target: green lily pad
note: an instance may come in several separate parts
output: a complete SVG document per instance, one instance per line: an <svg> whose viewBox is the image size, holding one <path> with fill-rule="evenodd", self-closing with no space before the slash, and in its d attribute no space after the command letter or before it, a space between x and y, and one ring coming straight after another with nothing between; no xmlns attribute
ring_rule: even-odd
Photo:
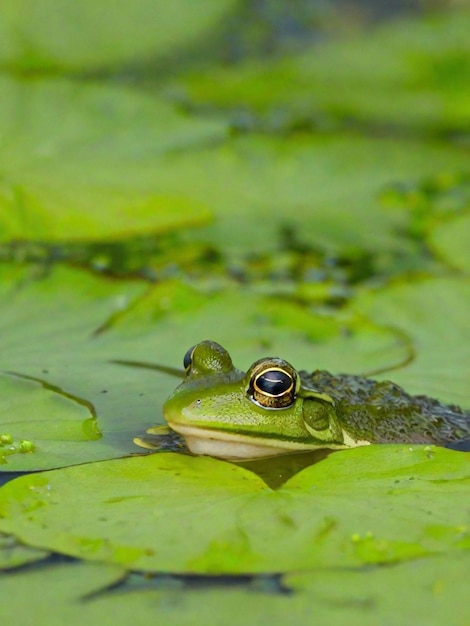
<svg viewBox="0 0 470 626"><path fill-rule="evenodd" d="M397 283L379 291L364 292L353 304L354 309L361 312L378 324L393 327L406 333L410 340L414 355L409 364L386 376L405 387L410 393L423 394L436 397L444 401L457 403L466 408L470 407L470 399L468 391L468 382L470 378L470 361L468 357L468 345L470 338L470 280L458 277L438 278L426 278Z"/></svg>
<svg viewBox="0 0 470 626"><path fill-rule="evenodd" d="M470 273L470 213L467 212L437 224L431 231L428 237L429 244L436 253L450 266L461 270L467 273Z"/></svg>
<svg viewBox="0 0 470 626"><path fill-rule="evenodd" d="M96 417L79 399L75 401L65 396L44 387L37 382L0 374L0 464L8 464L10 470L17 469L58 467L81 462L85 459L89 461L115 455L115 448L105 442L96 447L90 446L88 442L99 440L102 436L98 427Z"/></svg>
<svg viewBox="0 0 470 626"><path fill-rule="evenodd" d="M3 138L3 147L0 158L0 240L31 239L37 241L117 239L134 235L164 232L178 227L204 223L211 217L208 209L201 203L174 190L171 194L161 190L157 184L155 159L166 152L179 150L224 137L226 129L221 122L186 118L168 105L133 90L60 80L21 81L3 77L0 81L0 132ZM148 168L143 173L142 162Z"/></svg>
<svg viewBox="0 0 470 626"><path fill-rule="evenodd" d="M235 0L201 0L196 4L190 0L176 0L170 3L160 0L134 0L130 3L123 0L105 0L97 4L91 0L81 0L72 4L64 0L36 0L32 8L26 0L6 0L2 6L2 20L0 24L0 64L7 68L27 70L67 70L76 71L106 69L155 58L163 59L180 47L195 42L215 25L235 4Z"/></svg>
<svg viewBox="0 0 470 626"><path fill-rule="evenodd" d="M81 272L63 270L38 280L25 276L22 282L11 278L7 269L3 267L0 295L2 314L0 323L3 338L0 368L11 375L2 377L3 393L0 402L2 421L1 433L11 436L15 454L11 454L6 444L1 450L4 464L0 466L0 471L15 471L40 469L128 454L133 448L132 439L119 422L120 416L126 415L128 422L133 423L134 413L129 414L129 401L134 405L142 404L141 389L137 387L131 395L124 387L137 378L133 371L124 372L114 390L106 386L114 381L118 366L105 363L105 376L101 362L107 359L95 350L101 341L93 335L109 318L125 309L146 286L133 283L120 283L94 278ZM20 452L21 441L31 442L31 449ZM106 415L112 420L115 429L110 433ZM145 373L141 372L139 380L145 380ZM113 413L116 406L121 406L120 411Z"/></svg>
<svg viewBox="0 0 470 626"><path fill-rule="evenodd" d="M235 579L225 584L211 579L199 580L196 588L184 588L181 581L169 580L135 583L137 588L120 587L108 591L107 586L119 579L119 570L105 565L77 563L20 572L3 580L5 595L10 601L0 606L0 616L4 623L28 624L32 614L51 626L67 624L80 626L84 623L106 623L110 615L119 615L120 622L147 623L157 614L160 620L184 626L211 624L233 626L268 622L274 626L289 623L304 623L306 616L314 615L316 621L333 626L343 621L354 626L393 622L397 615L405 615L408 622L439 626L457 611L462 624L470 618L468 604L462 601L467 591L468 553L446 557L436 557L399 565L354 571L324 569L298 574L290 574L282 577L283 593L271 588L265 579L256 579L250 584L241 584ZM52 602L55 610L49 610Z"/></svg>
<svg viewBox="0 0 470 626"><path fill-rule="evenodd" d="M185 116L158 100L127 89L61 81L21 81L6 78L0 79L0 129L5 139L0 161L0 240L84 241L115 240L205 224L213 214L214 225L200 231L199 238L211 241L218 251L224 241L223 253L277 250L285 227L298 231L301 242L335 252L356 249L378 253L407 250L410 244L396 233L407 217L381 208L379 198L384 186L412 177L429 176L448 169L460 169L468 154L461 148L424 144L418 141L359 137L355 135L333 136L298 135L288 138L260 136L240 137L224 142L227 126L221 121Z"/></svg>
<svg viewBox="0 0 470 626"><path fill-rule="evenodd" d="M292 612L301 616L309 605L323 624L333 624L345 622L359 625L392 623L398 619L411 624L427 624L437 626L447 621L454 612L458 613L458 619L462 624L470 619L469 606L461 600L465 596L466 574L470 565L470 553L434 557L400 565L353 572L321 571L303 574L289 575L283 578L284 585L294 590Z"/></svg>
<svg viewBox="0 0 470 626"><path fill-rule="evenodd" d="M23 545L16 540L13 536L7 535L0 533L0 570L11 569L28 563L32 563L43 559L48 556L49 552Z"/></svg>
<svg viewBox="0 0 470 626"><path fill-rule="evenodd" d="M282 232L287 228L291 229L302 243L336 254L356 250L371 252L377 255L408 251L410 243L398 234L407 224L407 214L385 208L380 199L384 189L395 183L461 169L468 159L468 150L456 146L426 143L417 140L361 136L353 133L316 135L299 133L285 137L252 134L234 138L224 144L162 156L153 173L160 189L171 195L177 193L209 206L213 210L214 220L210 226L198 230L194 235L209 241L218 249L223 245L223 254L242 254L278 250Z"/></svg>
<svg viewBox="0 0 470 626"><path fill-rule="evenodd" d="M3 623L27 624L32 622L40 624L78 624L77 618L86 611L87 601L94 593L98 594L109 587L118 583L124 578L125 573L120 567L88 563L69 563L67 564L54 564L10 573L2 578L3 599L0 608L0 618Z"/></svg>
<svg viewBox="0 0 470 626"><path fill-rule="evenodd" d="M470 126L469 73L469 42L470 12L464 6L461 10L419 19L405 19L359 36L312 47L307 53L269 62L252 62L227 70L227 68L183 78L169 93L197 104L209 104L238 110L242 108L259 113L269 113L268 124L275 126L303 121L322 121L326 118L355 119L367 123L389 124L420 129L434 130L438 128L468 130Z"/></svg>
<svg viewBox="0 0 470 626"><path fill-rule="evenodd" d="M371 626L381 623L393 623L397 615L405 615L408 622L439 626L457 610L462 623L470 618L469 606L462 600L466 593L466 578L470 561L468 554L445 558L439 557L399 565L353 571L339 571L328 568L302 574L288 575L282 578L284 593L276 593L263 581L254 581L249 589L230 588L186 589L171 589L124 591L93 598L87 608L97 621L112 610L118 610L120 615L128 615L130 620L151 615L158 603L160 615L183 626L212 623L233 626L267 622L272 625L301 624L314 615L315 622L327 626L345 622L354 626Z"/></svg>
<svg viewBox="0 0 470 626"><path fill-rule="evenodd" d="M277 491L270 490L256 475L240 467L213 459L170 453L91 464L27 476L11 481L0 490L0 530L13 534L28 545L41 547L88 560L96 560L145 571L235 573L304 570L320 566L355 566L365 564L397 562L431 554L470 548L469 513L461 505L470 487L470 466L465 454L431 447L373 446L334 454L298 474Z"/></svg>
<svg viewBox="0 0 470 626"><path fill-rule="evenodd" d="M0 294L2 346L0 369L10 374L1 376L0 414L3 418L0 432L11 437L0 449L3 460L0 471L38 470L121 456L141 451L133 442L134 437L142 436L148 427L164 423L160 407L179 381L153 369L118 365L115 361L131 361L180 367L184 353L194 343L209 337L226 345L241 368L268 353L281 355L305 370L336 365L356 373L370 369L395 366L406 361L409 355L408 345L400 336L357 319L338 319L315 315L299 305L277 302L240 289L205 295L177 281L163 282L150 289L142 284L94 277L84 272L58 267L48 276L19 280L16 271L3 266L0 270ZM342 349L345 355L339 360L336 354Z"/></svg>

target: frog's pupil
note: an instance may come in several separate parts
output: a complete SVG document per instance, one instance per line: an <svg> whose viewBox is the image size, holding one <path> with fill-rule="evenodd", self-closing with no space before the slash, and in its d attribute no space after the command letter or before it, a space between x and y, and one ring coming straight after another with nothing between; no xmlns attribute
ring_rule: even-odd
<svg viewBox="0 0 470 626"><path fill-rule="evenodd" d="M184 354L183 365L185 370L189 370L191 366L192 362L192 356L194 349L195 346L193 346Z"/></svg>
<svg viewBox="0 0 470 626"><path fill-rule="evenodd" d="M293 383L291 376L284 372L279 370L270 370L263 373L257 378L256 383L257 388L261 391L272 396L278 396L283 394L291 388Z"/></svg>

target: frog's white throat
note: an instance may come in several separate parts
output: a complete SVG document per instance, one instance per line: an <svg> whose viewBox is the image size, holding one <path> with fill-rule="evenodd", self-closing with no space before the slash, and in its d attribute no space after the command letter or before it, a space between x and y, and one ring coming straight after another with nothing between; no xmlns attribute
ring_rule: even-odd
<svg viewBox="0 0 470 626"><path fill-rule="evenodd" d="M168 422L169 426L176 432L183 436L190 451L195 454L212 456L229 460L246 460L281 455L289 451L293 452L310 449L306 446L293 442L283 442L284 446L274 445L268 443L253 443L248 436L230 432L225 432Z"/></svg>
<svg viewBox="0 0 470 626"><path fill-rule="evenodd" d="M168 421L168 425L176 432L183 436L190 451L195 454L212 456L229 460L245 460L276 456L296 452L325 448L334 450L352 448L371 444L369 441L353 439L347 432L343 430L343 443L339 444L330 443L316 444L296 441L268 439L255 441L250 436L228 431L220 431L213 429L185 425Z"/></svg>

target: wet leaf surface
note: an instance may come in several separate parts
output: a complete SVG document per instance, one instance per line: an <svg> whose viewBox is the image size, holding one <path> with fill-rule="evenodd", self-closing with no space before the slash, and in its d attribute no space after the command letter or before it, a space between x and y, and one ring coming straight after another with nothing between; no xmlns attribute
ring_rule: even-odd
<svg viewBox="0 0 470 626"><path fill-rule="evenodd" d="M470 375L470 364L467 347L470 330L470 281L464 277L425 277L417 280L399 281L380 291L364 292L355 302L353 307L366 315L378 324L399 328L405 332L410 340L415 357L405 366L386 376L403 385L412 393L422 393L469 408L468 382Z"/></svg>
<svg viewBox="0 0 470 626"><path fill-rule="evenodd" d="M455 268L469 274L470 272L470 213L467 212L447 220L445 222L437 224L431 231L429 237L430 244L437 254L446 261L450 267Z"/></svg>
<svg viewBox="0 0 470 626"><path fill-rule="evenodd" d="M1 76L0 81L0 132L3 138L3 148L0 157L0 240L31 239L42 241L117 239L134 235L165 232L179 227L205 223L211 214L204 204L177 191L168 193L157 184L158 160L162 154L192 148L199 143L213 142L222 139L227 131L220 121L190 119L177 112L169 105L135 90L91 82L81 83L63 79L25 81Z"/></svg>
<svg viewBox="0 0 470 626"><path fill-rule="evenodd" d="M87 273L58 267L48 275L17 281L4 266L4 279L0 287L1 314L0 327L4 338L0 369L11 374L0 377L2 392L0 399L1 433L11 437L0 447L1 471L45 469L144 452L132 442L151 426L164 423L160 408L179 380L153 369L120 365L119 360L180 367L184 353L196 341L210 337L227 345L242 367L247 367L264 353L278 353L307 369L334 366L337 350L348 345L348 355L342 359L341 366L356 371L397 365L408 358L409 348L401 336L359 320L338 320L310 313L298 304L274 303L247 290L236 290L207 295L178 281L168 281L151 288L142 283L93 277ZM343 341L344 328L349 328L349 337ZM29 442L32 447L26 449L21 442Z"/></svg>
<svg viewBox="0 0 470 626"><path fill-rule="evenodd" d="M242 370L264 355L279 355L300 369L377 375L401 383L409 392L422 393L468 408L469 268L468 246L469 12L465 7L396 23L308 49L291 57L250 60L217 69L206 48L214 26L230 13L236 2L149 1L100 3L39 0L26 11L24 0L6 1L0 26L0 137L0 260L45 260L43 267L0 263L0 472L12 479L0 488L0 539L1 588L0 623L67 624L162 621L181 624L305 623L374 625L397 622L466 625L470 534L468 454L421 446L380 446L235 464L173 452L182 448L176 437L146 435L147 428L164 424L160 406L179 380L172 375L189 346L208 337L224 345ZM121 280L65 267L64 261L107 271ZM203 62L188 74L181 63L194 53ZM153 455L135 445L134 437L162 451ZM234 42L225 41L214 54L224 56ZM155 279L155 284L121 278L130 275ZM61 468L16 477L16 471Z"/></svg>
<svg viewBox="0 0 470 626"><path fill-rule="evenodd" d="M121 585L122 576L118 568L96 564L72 563L31 571L19 572L1 581L10 600L0 606L0 617L7 623L28 624L32 614L52 625L62 624L64 619L73 626L83 624L84 620L94 623L106 621L111 613L117 613L121 622L146 623L157 615L160 619L187 626L208 624L236 626L268 620L271 624L300 623L313 613L324 624L333 626L344 619L355 626L374 626L379 622L386 622L398 614L410 622L439 626L457 612L456 624L465 624L470 616L467 604L461 600L465 597L469 557L467 552L445 559L438 556L393 566L358 570L326 569L285 575L281 581L283 592L266 578L238 582L234 579L193 578L187 581L166 576L144 580L140 577ZM110 592L107 587L117 583L117 587ZM49 608L53 601L54 611Z"/></svg>
<svg viewBox="0 0 470 626"><path fill-rule="evenodd" d="M47 557L49 553L46 551L26 546L17 541L13 536L0 533L0 570L9 570L23 565L40 561Z"/></svg>
<svg viewBox="0 0 470 626"><path fill-rule="evenodd" d="M306 53L269 62L248 62L229 71L224 68L184 79L169 92L193 103L217 106L235 110L234 120L249 121L258 114L264 115L261 123L271 128L300 125L329 125L333 119L338 123L354 120L370 127L375 124L386 128L392 125L407 130L435 132L461 129L468 132L470 122L468 92L470 71L468 30L470 14L465 6L462 10L418 20L397 20L394 24L367 31L361 35L319 46L313 46Z"/></svg>
<svg viewBox="0 0 470 626"><path fill-rule="evenodd" d="M2 578L2 584L4 599L0 607L0 617L3 623L14 622L21 625L29 623L32 618L39 623L58 624L66 620L69 624L77 623L78 616L83 614L89 596L120 582L125 574L120 567L93 564L67 563L69 564L52 564L34 569L19 569Z"/></svg>
<svg viewBox="0 0 470 626"><path fill-rule="evenodd" d="M254 474L233 464L208 458L166 453L139 458L110 461L26 476L7 483L0 491L0 530L12 533L26 543L84 559L114 563L131 569L157 572L240 573L304 570L319 566L342 567L378 563L392 563L437 553L469 549L470 509L463 503L470 484L470 467L466 454L425 446L388 446L382 445L337 453L298 473L275 492Z"/></svg>
<svg viewBox="0 0 470 626"><path fill-rule="evenodd" d="M162 60L181 46L195 42L221 20L235 4L234 0L204 0L196 6L189 0L177 0L169 4L163 0L135 0L131 3L120 0L114 1L106 0L98 5L91 0L82 0L72 5L65 0L36 0L33 11L26 0L6 0L3 4L3 17L0 28L0 64L4 67L17 70L64 70L75 71L111 69L151 58Z"/></svg>
<svg viewBox="0 0 470 626"><path fill-rule="evenodd" d="M376 254L405 253L412 244L399 233L408 220L406 214L388 209L381 201L381 195L390 185L461 168L469 157L466 147L407 139L366 136L358 133L298 133L282 136L255 133L233 138L223 144L167 155L161 158L154 173L160 189L171 195L178 193L210 207L215 215L213 224L198 231L199 237L232 257L279 249L285 229L292 230L302 245L337 253L361 250Z"/></svg>

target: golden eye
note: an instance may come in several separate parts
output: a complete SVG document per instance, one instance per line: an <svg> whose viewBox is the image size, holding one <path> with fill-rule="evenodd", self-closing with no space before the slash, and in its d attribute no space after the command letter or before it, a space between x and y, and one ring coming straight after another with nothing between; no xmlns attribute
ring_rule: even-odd
<svg viewBox="0 0 470 626"><path fill-rule="evenodd" d="M186 372L189 372L190 369L192 364L192 359L194 350L196 346L192 346L185 354L183 360L183 365Z"/></svg>
<svg viewBox="0 0 470 626"><path fill-rule="evenodd" d="M290 366L284 367L280 365L275 365L271 362L263 367L253 367L253 373L249 385L248 394L252 401L263 407L275 409L285 408L292 405L295 401L296 385L296 380L292 369L291 373Z"/></svg>
<svg viewBox="0 0 470 626"><path fill-rule="evenodd" d="M273 370L268 370L258 375L255 380L254 383L255 388L265 394L274 397L282 396L287 392L293 388L293 381L290 375L281 370Z"/></svg>

